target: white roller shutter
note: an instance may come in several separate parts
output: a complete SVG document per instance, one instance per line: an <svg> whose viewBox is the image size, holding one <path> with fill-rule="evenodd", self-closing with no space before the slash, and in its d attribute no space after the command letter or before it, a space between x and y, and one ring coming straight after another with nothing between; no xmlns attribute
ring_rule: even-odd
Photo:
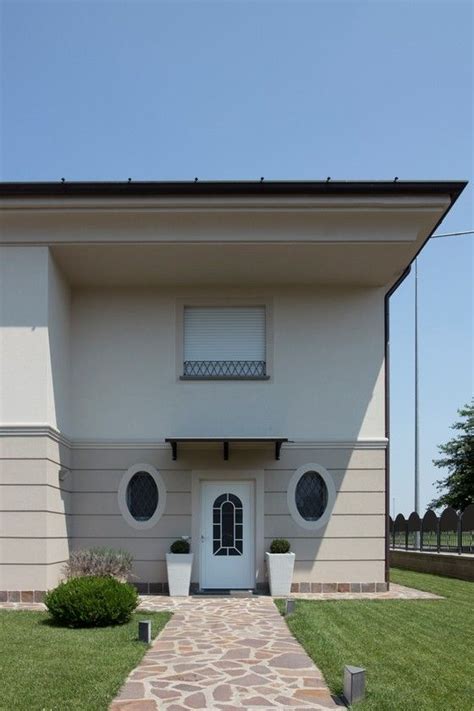
<svg viewBox="0 0 474 711"><path fill-rule="evenodd" d="M261 306L254 307L184 307L184 361L265 361L265 307Z"/></svg>

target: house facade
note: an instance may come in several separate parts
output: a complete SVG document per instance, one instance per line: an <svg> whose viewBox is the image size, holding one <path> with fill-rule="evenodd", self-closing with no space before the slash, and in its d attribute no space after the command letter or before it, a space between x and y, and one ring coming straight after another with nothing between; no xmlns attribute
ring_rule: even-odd
<svg viewBox="0 0 474 711"><path fill-rule="evenodd" d="M0 186L0 357L0 594L10 599L29 599L56 585L71 550L100 546L127 549L134 557L134 580L143 592L166 592L166 554L175 538L188 537L194 556L192 589L266 589L265 552L274 538L288 538L295 556L294 591L385 589L387 585L388 454L387 377L388 296L464 187L464 183L398 183L261 182L257 183L5 183Z"/></svg>

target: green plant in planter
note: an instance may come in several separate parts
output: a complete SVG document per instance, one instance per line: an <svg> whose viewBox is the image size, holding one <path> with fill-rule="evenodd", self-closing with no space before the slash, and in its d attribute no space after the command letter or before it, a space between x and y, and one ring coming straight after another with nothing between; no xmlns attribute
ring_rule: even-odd
<svg viewBox="0 0 474 711"><path fill-rule="evenodd" d="M84 576L69 579L47 593L44 601L49 612L57 623L72 627L99 627L118 624L123 624L129 621L138 604L138 595L136 589L130 584L121 582L110 576L101 577L97 576Z"/></svg>
<svg viewBox="0 0 474 711"><path fill-rule="evenodd" d="M281 538L277 538L272 541L270 548L270 553L279 554L284 554L290 552L290 542L286 539Z"/></svg>
<svg viewBox="0 0 474 711"><path fill-rule="evenodd" d="M171 544L170 548L170 552L174 554L188 554L190 551L190 546L189 541L182 539L178 539Z"/></svg>

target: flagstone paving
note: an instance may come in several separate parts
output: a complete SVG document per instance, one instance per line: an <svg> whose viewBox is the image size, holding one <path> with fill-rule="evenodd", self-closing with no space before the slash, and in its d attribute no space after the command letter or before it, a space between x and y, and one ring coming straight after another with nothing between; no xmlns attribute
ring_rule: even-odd
<svg viewBox="0 0 474 711"><path fill-rule="evenodd" d="M174 615L135 670L131 673L117 698L110 707L110 711L138 711L200 709L230 710L235 709L334 709L339 705L333 700L320 672L299 644L292 636L270 596L243 598L222 597L204 598L154 598L152 606L146 598L142 606L151 609L173 609Z"/></svg>

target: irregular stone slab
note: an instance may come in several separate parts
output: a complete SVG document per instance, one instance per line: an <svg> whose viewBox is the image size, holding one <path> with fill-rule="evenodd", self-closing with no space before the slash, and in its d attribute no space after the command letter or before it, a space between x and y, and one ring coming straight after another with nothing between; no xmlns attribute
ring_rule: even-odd
<svg viewBox="0 0 474 711"><path fill-rule="evenodd" d="M312 661L305 654L291 653L287 653L278 656L269 661L269 666L290 669L305 669L313 667Z"/></svg>

